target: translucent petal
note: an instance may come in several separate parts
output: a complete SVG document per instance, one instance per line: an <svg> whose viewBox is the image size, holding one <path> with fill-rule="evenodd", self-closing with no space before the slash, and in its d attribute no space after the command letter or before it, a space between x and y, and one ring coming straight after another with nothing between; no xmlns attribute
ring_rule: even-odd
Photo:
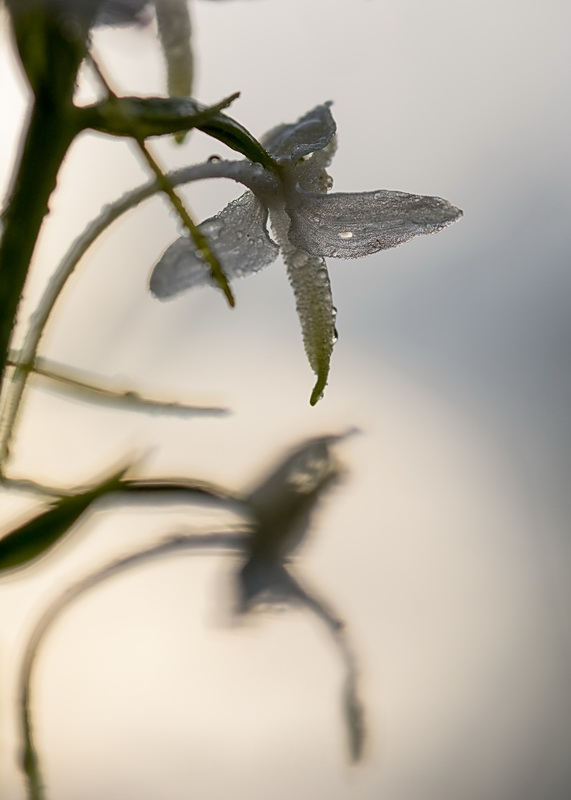
<svg viewBox="0 0 571 800"><path fill-rule="evenodd" d="M332 139L336 130L335 122L329 109L331 103L326 103L315 108L299 119L296 123L280 125L266 133L261 142L271 155L281 161L289 161L293 163L315 151L326 147Z"/></svg>
<svg viewBox="0 0 571 800"><path fill-rule="evenodd" d="M393 191L381 190L367 193L321 195L298 193L298 199L287 208L292 221L289 236L291 243L315 256L351 258L360 257L399 245L418 235L437 232L455 221L462 215L462 211L439 197L422 196Z"/></svg>
<svg viewBox="0 0 571 800"><path fill-rule="evenodd" d="M279 253L278 248L269 237L266 230L267 210L251 192L247 192L231 203L218 214L202 223L199 228L206 235L228 278L243 277L257 272L274 261ZM214 285L207 265L197 253L193 245L187 237L181 237L167 248L153 269L150 281L150 290L155 297L162 300L170 298L188 289L204 285Z"/></svg>
<svg viewBox="0 0 571 800"><path fill-rule="evenodd" d="M322 194L326 194L331 188L333 184L333 180L329 175L326 170L330 163L336 150L337 143L335 135L325 147L307 156L292 168L295 181L300 189L304 192Z"/></svg>

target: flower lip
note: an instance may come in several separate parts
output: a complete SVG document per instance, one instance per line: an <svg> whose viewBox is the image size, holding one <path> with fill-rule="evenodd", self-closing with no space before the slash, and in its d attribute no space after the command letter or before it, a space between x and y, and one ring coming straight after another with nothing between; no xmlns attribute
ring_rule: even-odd
<svg viewBox="0 0 571 800"><path fill-rule="evenodd" d="M336 132L336 125L330 111L332 103L329 101L316 107L302 117L295 123L278 125L263 136L261 142L271 155L279 162L284 165L293 164L305 156L324 148L330 143Z"/></svg>

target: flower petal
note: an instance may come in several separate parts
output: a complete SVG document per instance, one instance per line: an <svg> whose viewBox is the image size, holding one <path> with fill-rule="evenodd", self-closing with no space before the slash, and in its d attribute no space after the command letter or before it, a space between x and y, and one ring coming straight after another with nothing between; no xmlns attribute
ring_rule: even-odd
<svg viewBox="0 0 571 800"><path fill-rule="evenodd" d="M329 109L331 103L328 102L315 108L299 119L296 123L280 125L266 133L261 141L264 146L278 161L294 163L303 157L315 151L326 147L335 135L336 125Z"/></svg>
<svg viewBox="0 0 571 800"><path fill-rule="evenodd" d="M455 221L462 215L462 211L439 197L422 196L393 191L380 190L366 193L321 195L298 193L294 202L287 208L292 222L289 235L291 243L315 256L349 258L357 258L399 245L418 235L437 232Z"/></svg>
<svg viewBox="0 0 571 800"><path fill-rule="evenodd" d="M218 214L201 223L199 228L207 237L228 278L243 277L257 272L274 261L280 252L266 232L267 210L251 192L247 192L228 205ZM154 267L150 280L150 290L155 297L162 300L168 299L188 289L204 285L215 285L211 277L209 268L197 253L190 240L184 236L179 238L168 247Z"/></svg>

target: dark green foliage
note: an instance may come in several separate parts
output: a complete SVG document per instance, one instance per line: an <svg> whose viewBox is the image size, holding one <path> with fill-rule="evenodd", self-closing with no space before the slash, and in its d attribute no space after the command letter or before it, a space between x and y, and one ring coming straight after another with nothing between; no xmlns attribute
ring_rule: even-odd
<svg viewBox="0 0 571 800"><path fill-rule="evenodd" d="M79 518L96 499L117 490L125 470L123 469L109 479L84 492L62 498L46 511L11 532L0 540L0 571L26 566L47 552L66 535Z"/></svg>

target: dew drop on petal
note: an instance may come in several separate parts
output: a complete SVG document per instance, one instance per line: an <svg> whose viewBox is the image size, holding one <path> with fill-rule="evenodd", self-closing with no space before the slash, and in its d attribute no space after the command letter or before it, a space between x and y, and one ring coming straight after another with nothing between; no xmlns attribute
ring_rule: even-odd
<svg viewBox="0 0 571 800"><path fill-rule="evenodd" d="M209 157L208 160L209 163L217 163L221 161L223 159L218 155L214 154Z"/></svg>

